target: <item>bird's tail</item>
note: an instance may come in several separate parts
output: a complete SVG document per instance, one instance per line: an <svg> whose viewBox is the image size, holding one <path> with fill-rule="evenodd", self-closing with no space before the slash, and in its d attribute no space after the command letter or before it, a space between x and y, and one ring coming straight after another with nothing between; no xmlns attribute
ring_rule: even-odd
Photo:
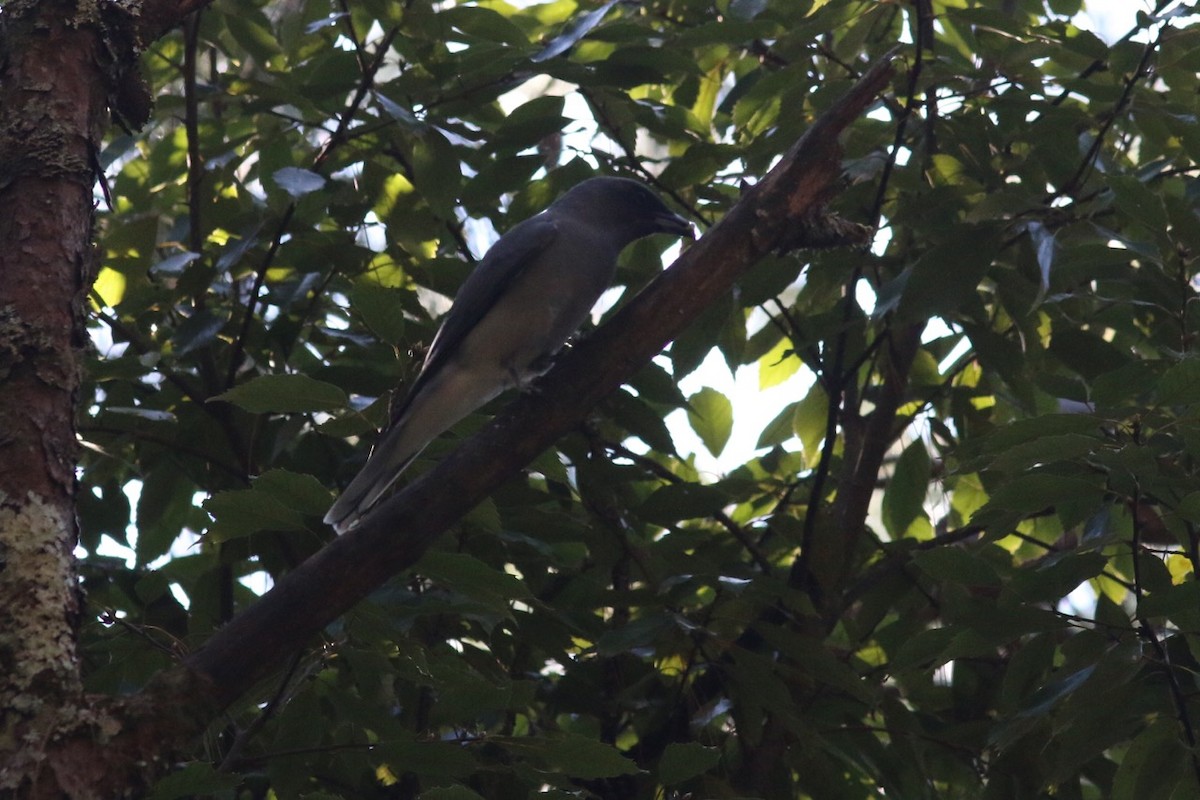
<svg viewBox="0 0 1200 800"><path fill-rule="evenodd" d="M428 444L430 436L413 436L411 415L405 414L388 430L372 452L365 465L337 499L324 517L324 522L332 526L339 535L355 526L363 515L373 507L393 485L402 473Z"/></svg>
<svg viewBox="0 0 1200 800"><path fill-rule="evenodd" d="M332 526L338 534L342 534L356 526L364 514L372 508L395 482L403 471L418 454L414 453L396 465L385 465L382 459L370 458L359 473L336 500L324 517L324 522Z"/></svg>
<svg viewBox="0 0 1200 800"><path fill-rule="evenodd" d="M332 506L323 520L341 534L354 527L362 516L381 499L401 474L431 441L464 417L497 395L503 387L503 377L487 374L482 377L447 366L410 396L405 408L392 426L381 438L362 469Z"/></svg>

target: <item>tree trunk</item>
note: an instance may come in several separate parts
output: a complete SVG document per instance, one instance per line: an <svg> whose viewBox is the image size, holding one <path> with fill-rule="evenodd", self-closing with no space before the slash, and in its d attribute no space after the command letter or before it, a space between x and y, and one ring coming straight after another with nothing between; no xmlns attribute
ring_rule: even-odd
<svg viewBox="0 0 1200 800"><path fill-rule="evenodd" d="M40 770L51 734L86 719L75 646L81 609L73 553L77 538L75 518L75 408L84 335L81 308L91 278L94 152L105 122L106 101L97 58L97 35L72 6L13 3L5 5L0 84L0 263L0 534L0 669L0 712L2 721L0 791L29 787Z"/></svg>

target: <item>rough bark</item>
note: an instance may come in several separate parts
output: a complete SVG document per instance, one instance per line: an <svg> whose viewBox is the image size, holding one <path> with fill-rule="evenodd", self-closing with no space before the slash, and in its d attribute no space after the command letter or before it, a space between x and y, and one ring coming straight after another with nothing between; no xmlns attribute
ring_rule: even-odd
<svg viewBox="0 0 1200 800"><path fill-rule="evenodd" d="M112 113L137 126L149 112L149 102L136 68L142 37L160 35L181 19L181 8L168 3L126 4L16 0L6 3L0 22L0 610L0 796L59 797L105 797L131 790L157 771L140 762L147 754L169 752L170 730L195 731L197 724L179 725L173 712L194 713L203 703L164 709L153 704L170 694L189 691L166 683L191 680L190 674L172 675L152 694L126 702L87 696L82 691L76 647L82 605L73 553L77 540L75 513L76 410L82 348L85 344L84 301L94 273L92 237L96 154ZM129 753L114 759L113 738L119 738Z"/></svg>
<svg viewBox="0 0 1200 800"><path fill-rule="evenodd" d="M16 4L5 5L0 88L0 295L0 609L0 794L27 782L54 743L55 733L85 715L75 643L80 606L72 555L77 535L74 516L75 406L83 334L82 297L92 257L92 155L106 116L105 92L97 72L96 38L72 6Z"/></svg>

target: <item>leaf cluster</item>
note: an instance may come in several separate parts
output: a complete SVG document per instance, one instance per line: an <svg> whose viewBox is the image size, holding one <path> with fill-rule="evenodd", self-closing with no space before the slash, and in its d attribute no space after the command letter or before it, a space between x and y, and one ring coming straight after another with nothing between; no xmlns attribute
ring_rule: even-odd
<svg viewBox="0 0 1200 800"><path fill-rule="evenodd" d="M319 522L335 491L354 475L433 336L439 316L487 242L596 169L640 177L703 227L715 222L867 65L902 40L906 69L873 113L849 128L840 215L879 229L872 248L772 255L574 432L473 511L410 572L379 590L229 714L155 797L624 797L1007 798L1190 797L1200 793L1197 735L1200 365L1194 354L1197 237L1197 26L1165 4L1112 44L1072 23L1079 2L794 2L771 0L540 3L217 2L143 58L158 105L146 131L111 139L102 154L112 206L100 215L101 264L92 298L92 338L81 411L80 546L91 620L83 635L89 688L126 693L196 646L331 536ZM803 385L772 418L710 386L685 395L679 384L713 354L730 370L757 369L761 388ZM629 294L655 276L665 242L650 239L625 252L617 281ZM715 475L692 449L722 453L735 433L750 428L755 455ZM412 468L417 475L495 410L486 409L431 446ZM697 445L676 439L668 415L693 429Z"/></svg>

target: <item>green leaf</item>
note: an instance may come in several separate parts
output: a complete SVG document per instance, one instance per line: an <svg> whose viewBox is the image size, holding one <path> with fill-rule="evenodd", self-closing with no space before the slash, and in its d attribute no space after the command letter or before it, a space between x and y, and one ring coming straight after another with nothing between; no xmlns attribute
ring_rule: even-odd
<svg viewBox="0 0 1200 800"><path fill-rule="evenodd" d="M491 8L474 5L468 6L453 6L446 8L439 13L439 22L468 35L472 39L476 38L503 43L519 47L527 45L528 41L523 31L504 15Z"/></svg>
<svg viewBox="0 0 1200 800"><path fill-rule="evenodd" d="M1180 613L1191 613L1200 607L1200 582L1193 580L1160 591L1156 591L1141 600L1138 605L1138 615L1144 617L1161 617L1170 618Z"/></svg>
<svg viewBox="0 0 1200 800"><path fill-rule="evenodd" d="M305 518L299 511L262 491L249 490L226 490L203 501L203 508L216 519L209 529L209 535L213 541L221 542L239 538L263 531L288 531L305 529Z"/></svg>
<svg viewBox="0 0 1200 800"><path fill-rule="evenodd" d="M540 761L548 769L581 779L594 780L636 774L641 771L634 762L623 756L613 746L576 734L567 733L530 738L497 737L492 740L514 755L524 755Z"/></svg>
<svg viewBox="0 0 1200 800"><path fill-rule="evenodd" d="M829 398L819 383L814 383L803 400L795 405L795 412L792 419L792 428L801 441L805 462L809 467L814 467L819 461L828 426L828 418L830 411Z"/></svg>
<svg viewBox="0 0 1200 800"><path fill-rule="evenodd" d="M890 663L890 669L897 673L911 668L930 669L935 668L953 659L954 654L950 647L960 632L951 628L935 628L921 631L903 642L896 655Z"/></svg>
<svg viewBox="0 0 1200 800"><path fill-rule="evenodd" d="M681 380L694 371L705 359L715 344L712 333L723 328L733 309L731 303L718 301L704 309L699 316L671 345L669 354L672 362L672 371L677 380Z"/></svg>
<svg viewBox="0 0 1200 800"><path fill-rule="evenodd" d="M891 284L880 288L880 302L875 311L876 316L895 308L897 316L903 320L917 320L952 314L962 308L970 297L974 296L977 287L991 266L997 243L994 233L987 229L972 229L965 225L954 228L947 240L936 245L917 259L915 263Z"/></svg>
<svg viewBox="0 0 1200 800"><path fill-rule="evenodd" d="M266 471L253 480L252 491L273 499L303 514L318 516L323 515L328 508L330 500L329 491L312 475L296 473L283 469L277 468Z"/></svg>
<svg viewBox="0 0 1200 800"><path fill-rule="evenodd" d="M874 694L868 682L864 681L844 660L835 655L825 643L817 639L802 635L775 625L760 622L754 626L774 648L787 655L800 671L823 684L834 688L869 705L874 699Z"/></svg>
<svg viewBox="0 0 1200 800"><path fill-rule="evenodd" d="M458 154L441 133L430 128L413 140L412 154L413 184L426 199L437 214L452 218L462 182L462 176Z"/></svg>
<svg viewBox="0 0 1200 800"><path fill-rule="evenodd" d="M1056 558L1051 558L1040 565L1019 570L1014 576L1009 588L1018 597L1027 603L1056 601L1067 595L1082 583L1099 575L1107 565L1107 561L1102 555L1092 552L1071 552Z"/></svg>
<svg viewBox="0 0 1200 800"><path fill-rule="evenodd" d="M121 486L113 483L100 486L93 486L88 490L80 491L77 496L77 513L79 518L81 545L92 550L99 546L101 534L107 534L118 542L124 542L126 538L126 530L132 518L129 500ZM150 560L159 555L155 553Z"/></svg>
<svg viewBox="0 0 1200 800"><path fill-rule="evenodd" d="M174 772L159 780L149 796L149 800L175 800L179 798L202 796L211 796L232 790L240 784L242 779L239 775L218 771L212 762L192 762L185 765L181 770Z"/></svg>
<svg viewBox="0 0 1200 800"><path fill-rule="evenodd" d="M318 191L325 187L327 181L322 176L309 170L295 167L284 167L274 172L272 177L277 185L290 195L293 199L297 199L313 192Z"/></svg>
<svg viewBox="0 0 1200 800"><path fill-rule="evenodd" d="M489 146L496 150L506 150L513 151L535 146L547 137L559 133L570 120L563 116L564 97L559 96L544 96L529 101L513 110L490 141Z"/></svg>
<svg viewBox="0 0 1200 800"><path fill-rule="evenodd" d="M1088 415L1074 414L1044 414L1034 417L1017 420L977 440L969 450L964 448L965 453L978 452L991 455L1006 454L1018 445L1056 435L1078 434L1098 436L1100 432L1100 424L1098 420Z"/></svg>
<svg viewBox="0 0 1200 800"><path fill-rule="evenodd" d="M639 397L635 397L627 391L623 389L606 399L606 410L617 424L625 428L629 433L643 440L653 449L662 453L675 453L674 442L661 414L655 406Z"/></svg>
<svg viewBox="0 0 1200 800"><path fill-rule="evenodd" d="M783 337L770 351L759 360L759 389L764 390L779 385L797 373L803 364L793 351L791 341Z"/></svg>
<svg viewBox="0 0 1200 800"><path fill-rule="evenodd" d="M788 97L789 90L793 90L800 73L799 66L790 66L764 75L755 75L749 90L735 93L735 96L740 95L733 109L733 121L745 137L752 138L762 135L776 123Z"/></svg>
<svg viewBox="0 0 1200 800"><path fill-rule="evenodd" d="M1152 231L1157 231L1166 227L1167 217L1161 198L1155 194L1138 178L1130 176L1109 176L1108 185L1115 195L1117 207L1134 220L1144 225Z"/></svg>
<svg viewBox="0 0 1200 800"><path fill-rule="evenodd" d="M1182 775L1182 771L1190 756L1180 738L1179 723L1171 716L1163 715L1154 721L1133 740L1121 761L1113 780L1111 797L1115 800L1142 800L1146 798L1170 798Z"/></svg>
<svg viewBox="0 0 1200 800"><path fill-rule="evenodd" d="M1015 472L1022 471L1041 465L1062 461L1071 461L1091 455L1102 443L1099 437L1080 434L1062 434L1045 436L1034 440L1023 442L999 453L989 469L1004 472Z"/></svg>
<svg viewBox="0 0 1200 800"><path fill-rule="evenodd" d="M251 6L239 5L235 13L225 13L224 19L230 33L245 50L264 64L282 52L268 19L259 9Z"/></svg>
<svg viewBox="0 0 1200 800"><path fill-rule="evenodd" d="M728 397L709 387L705 387L688 398L688 420L692 428L700 437L705 446L713 456L719 456L727 443L732 432L733 420L733 407Z"/></svg>
<svg viewBox="0 0 1200 800"><path fill-rule="evenodd" d="M1093 330L1081 330L1070 326L1055 330L1050 345L1050 352L1066 366L1088 380L1093 380L1130 362L1130 358L1127 352L1106 340L1101 332Z"/></svg>
<svg viewBox="0 0 1200 800"><path fill-rule="evenodd" d="M475 792L464 786L456 785L429 789L423 792L418 796L420 800L486 800L483 796Z"/></svg>
<svg viewBox="0 0 1200 800"><path fill-rule="evenodd" d="M783 408L776 417L763 428L755 445L756 450L781 444L795 435L792 428L793 420L797 410L798 403L791 403Z"/></svg>
<svg viewBox="0 0 1200 800"><path fill-rule="evenodd" d="M609 11L620 0L609 0L601 6L573 19L572 23L560 34L549 41L542 50L529 59L535 63L542 62L563 54L577 43L602 21Z"/></svg>
<svg viewBox="0 0 1200 800"><path fill-rule="evenodd" d="M736 19L747 20L751 20L767 9L768 5L768 0L732 0L729 4L729 14Z"/></svg>
<svg viewBox="0 0 1200 800"><path fill-rule="evenodd" d="M192 315L179 324L172 338L175 350L175 355L180 356L213 343L224 326L226 319L207 310L201 310Z"/></svg>
<svg viewBox="0 0 1200 800"><path fill-rule="evenodd" d="M1167 369L1157 384L1157 392L1160 402L1169 405L1187 405L1200 403L1200 358L1187 358Z"/></svg>
<svg viewBox="0 0 1200 800"><path fill-rule="evenodd" d="M457 593L470 597L496 609L507 612L508 604L513 600L527 600L531 598L529 590L519 578L494 568L468 554L428 550L419 563L421 571L429 577L438 580Z"/></svg>
<svg viewBox="0 0 1200 800"><path fill-rule="evenodd" d="M148 564L167 552L180 534L193 507L193 495L197 488L175 470L159 467L144 477L136 509L137 532L136 550L139 564Z"/></svg>
<svg viewBox="0 0 1200 800"><path fill-rule="evenodd" d="M344 391L335 385L300 374L261 375L214 397L210 401L220 400L232 403L251 413L297 413L340 410L348 406L348 399Z"/></svg>
<svg viewBox="0 0 1200 800"><path fill-rule="evenodd" d="M381 340L395 347L404 341L405 323L402 301L403 291L384 287L365 281L360 281L355 284L350 296L352 309Z"/></svg>
<svg viewBox="0 0 1200 800"><path fill-rule="evenodd" d="M1035 635L1027 639L1013 656L1003 676L1000 707L1002 713L1010 718L1045 679L1052 669L1056 650L1054 633Z"/></svg>
<svg viewBox="0 0 1200 800"><path fill-rule="evenodd" d="M641 369L628 383L636 390L638 397L649 402L675 408L684 408L687 403L671 373L656 362L650 362Z"/></svg>
<svg viewBox="0 0 1200 800"><path fill-rule="evenodd" d="M622 653L627 653L639 648L652 647L662 642L673 631L679 627L672 617L666 614L653 614L647 616L643 616L615 630L608 631L596 642L596 652L601 655L610 656Z"/></svg>
<svg viewBox="0 0 1200 800"><path fill-rule="evenodd" d="M1140 397L1150 397L1157 386L1162 375L1161 362L1132 361L1095 377L1091 383L1091 399L1098 409L1120 408L1131 401L1136 403Z"/></svg>
<svg viewBox="0 0 1200 800"><path fill-rule="evenodd" d="M1087 498L1099 498L1101 490L1096 481L1041 472L1022 475L1005 482L989 496L988 504L978 513L999 509L1015 511L1027 515L1041 512L1060 503L1071 503Z"/></svg>
<svg viewBox="0 0 1200 800"><path fill-rule="evenodd" d="M1062 677L1057 678L1040 689L1030 698L1030 703L1020 711L1020 716L1042 716L1048 712L1061 701L1069 697L1089 680L1096 671L1096 664L1091 664L1079 670Z"/></svg>
<svg viewBox="0 0 1200 800"><path fill-rule="evenodd" d="M648 521L663 525L670 525L682 520L709 517L721 509L729 501L725 492L716 487L691 483L673 483L659 488L646 499L638 509L639 515Z"/></svg>
<svg viewBox="0 0 1200 800"><path fill-rule="evenodd" d="M1052 11L1061 17L1070 18L1078 14L1083 5L1082 0L1049 0L1048 4Z"/></svg>
<svg viewBox="0 0 1200 800"><path fill-rule="evenodd" d="M905 448L897 462L894 473L885 491L882 503L884 522L893 538L901 538L914 520L926 516L923 508L931 475L931 462L924 442L920 438Z"/></svg>
<svg viewBox="0 0 1200 800"><path fill-rule="evenodd" d="M658 765L658 774L660 782L667 786L678 784L704 773L716 766L721 760L720 748L704 746L696 742L687 743L671 743L665 749Z"/></svg>
<svg viewBox="0 0 1200 800"><path fill-rule="evenodd" d="M391 770L396 773L410 771L419 775L458 778L466 777L478 767L470 751L461 745L450 742L424 741L392 741L379 744L376 749L386 759Z"/></svg>
<svg viewBox="0 0 1200 800"><path fill-rule="evenodd" d="M936 548L919 554L914 558L914 563L924 572L936 580L958 583L969 586L982 586L995 587L1001 585L1001 579L995 568L984 559L971 551L952 546Z"/></svg>
<svg viewBox="0 0 1200 800"><path fill-rule="evenodd" d="M114 308L121 305L124 299L127 285L127 279L122 273L109 267L104 267L99 270L91 289L98 295L103 305Z"/></svg>
<svg viewBox="0 0 1200 800"><path fill-rule="evenodd" d="M1193 523L1200 523L1200 491L1192 491L1187 494L1178 503L1175 508L1176 513L1186 520Z"/></svg>
<svg viewBox="0 0 1200 800"><path fill-rule="evenodd" d="M201 257L200 254L188 251L184 251L162 259L151 266L151 271L156 274L177 276L183 273L184 269L190 264Z"/></svg>

